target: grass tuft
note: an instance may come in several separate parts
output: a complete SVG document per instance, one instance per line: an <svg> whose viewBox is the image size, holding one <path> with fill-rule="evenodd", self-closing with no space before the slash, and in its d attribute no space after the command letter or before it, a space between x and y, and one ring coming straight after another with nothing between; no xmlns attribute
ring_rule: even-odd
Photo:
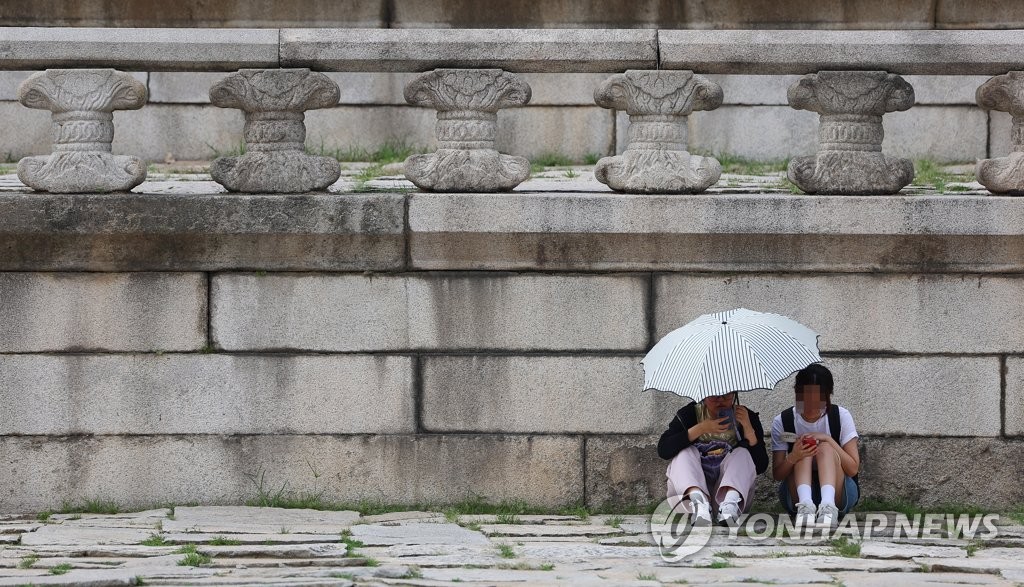
<svg viewBox="0 0 1024 587"><path fill-rule="evenodd" d="M307 153L316 155L332 157L341 162L370 162L382 165L392 163L405 161L410 155L428 152L426 148L408 143L400 139L388 139L376 148L370 149L360 146L351 146L343 148L326 148L322 143L318 149L306 149Z"/></svg>
<svg viewBox="0 0 1024 587"><path fill-rule="evenodd" d="M63 575L67 573L72 569L72 565L69 563L63 563L56 565L49 570L50 574L55 575Z"/></svg>
<svg viewBox="0 0 1024 587"><path fill-rule="evenodd" d="M40 557L35 554L30 554L22 557L17 566L21 569L27 569L32 567L38 561Z"/></svg>
<svg viewBox="0 0 1024 587"><path fill-rule="evenodd" d="M518 557L512 545L504 542L496 545L499 551L499 555L504 558L510 559Z"/></svg>
<svg viewBox="0 0 1024 587"><path fill-rule="evenodd" d="M140 543L145 546L158 547L167 545L167 542L161 534L154 533Z"/></svg>
<svg viewBox="0 0 1024 587"><path fill-rule="evenodd" d="M81 504L74 504L66 502L62 505L60 514L69 514L80 513L113 515L121 512L120 508L116 503L110 500L88 500Z"/></svg>
<svg viewBox="0 0 1024 587"><path fill-rule="evenodd" d="M831 546L836 550L836 553L843 557L850 558L860 558L861 554L861 543L850 541L846 536L830 541Z"/></svg>
<svg viewBox="0 0 1024 587"><path fill-rule="evenodd" d="M621 523L625 520L623 516L615 515L616 516L611 516L606 519L606 524L611 527L616 528L620 528Z"/></svg>

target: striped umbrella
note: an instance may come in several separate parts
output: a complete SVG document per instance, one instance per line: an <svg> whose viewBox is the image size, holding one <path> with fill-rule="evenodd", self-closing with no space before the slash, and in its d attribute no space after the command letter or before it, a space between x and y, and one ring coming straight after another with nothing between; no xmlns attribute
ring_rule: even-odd
<svg viewBox="0 0 1024 587"><path fill-rule="evenodd" d="M644 390L653 389L668 391L699 401L709 396L721 395L734 391L747 391L757 389L773 389L778 382L810 364L822 361L817 348L817 334L802 324L783 316L741 308L704 315L664 336L642 360L645 373Z"/></svg>

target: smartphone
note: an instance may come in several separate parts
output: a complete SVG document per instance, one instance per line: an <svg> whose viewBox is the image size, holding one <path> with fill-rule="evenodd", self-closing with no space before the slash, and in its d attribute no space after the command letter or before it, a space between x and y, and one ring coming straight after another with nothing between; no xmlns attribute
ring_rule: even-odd
<svg viewBox="0 0 1024 587"><path fill-rule="evenodd" d="M718 417L719 420L723 418L728 418L731 425L734 431L739 435L738 427L736 421L735 414L735 410L732 408L724 408L719 410Z"/></svg>

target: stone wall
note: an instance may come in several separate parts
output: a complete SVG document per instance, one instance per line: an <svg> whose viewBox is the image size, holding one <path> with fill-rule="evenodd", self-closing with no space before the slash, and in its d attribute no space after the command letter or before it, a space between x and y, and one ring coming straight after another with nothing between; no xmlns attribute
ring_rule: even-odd
<svg viewBox="0 0 1024 587"><path fill-rule="evenodd" d="M922 29L1022 28L1024 7L1010 0L912 0L890 3L879 0L798 0L779 3L771 0L558 0L539 3L523 0L502 2L500 10L494 10L491 3L480 0L295 0L285 3L268 0L228 0L217 2L186 0L171 3L148 0L80 0L72 3L59 0L8 0L0 5L0 21L9 26L233 27L268 27L493 28L575 27L618 28L739 28Z"/></svg>
<svg viewBox="0 0 1024 587"><path fill-rule="evenodd" d="M853 411L863 441L862 485L867 496L1005 507L1024 501L1020 452L1024 445L1024 310L1024 222L1018 199L987 196L822 197L781 195L634 196L602 193L258 195L180 194L49 195L0 193L0 464L0 511L40 510L87 499L111 499L127 507L173 502L237 503L253 497L261 473L267 488L324 492L325 499L452 502L478 495L555 506L582 502L593 507L643 503L664 497L664 462L655 455L655 441L683 400L669 394L641 392L641 357L657 338L701 313L737 306L788 314L820 331L823 354L836 375L836 400ZM743 396L766 422L791 400L791 384L785 381L777 391ZM767 481L759 498L772 500Z"/></svg>
<svg viewBox="0 0 1024 587"><path fill-rule="evenodd" d="M227 74L156 72L135 74L149 86L149 103L140 110L115 112L114 152L133 154L149 161L213 159L218 153L237 151L242 138L243 113L209 105L209 88ZM527 107L500 110L497 143L498 150L533 159L554 153L582 163L588 155L603 156L624 151L629 117L594 105L594 88L611 74L534 74L521 74L533 89L533 98ZM985 112L976 105L974 92L988 76L904 76L915 87L916 105L908 111L892 113L884 117L886 154L949 163L1004 156L1009 152L1011 117L1003 112ZM718 110L697 112L688 117L690 149L758 160L780 160L816 152L818 115L789 108L785 92L800 76L707 75L723 87L726 103ZM436 148L434 110L406 105L402 89L416 74L376 73L328 73L341 87L340 106L307 112L307 147L314 152L363 147L371 150L391 140L430 150ZM17 85L33 72L0 72L0 115L9 130L0 137L0 161L15 162L23 156L49 154L52 139L48 111L27 109L17 102Z"/></svg>

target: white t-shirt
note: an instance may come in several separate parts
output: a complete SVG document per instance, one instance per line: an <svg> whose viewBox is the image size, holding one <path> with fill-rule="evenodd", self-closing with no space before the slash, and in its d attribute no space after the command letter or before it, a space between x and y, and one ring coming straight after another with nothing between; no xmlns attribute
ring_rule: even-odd
<svg viewBox="0 0 1024 587"><path fill-rule="evenodd" d="M794 424L795 432L798 436L817 432L831 435L826 414L813 423L806 422L798 410L794 415ZM852 439L859 436L856 430L852 415L846 408L838 406L841 427L840 446L844 446ZM775 415L771 427L772 451L788 451L788 444L782 441L781 437L784 431L781 415Z"/></svg>

